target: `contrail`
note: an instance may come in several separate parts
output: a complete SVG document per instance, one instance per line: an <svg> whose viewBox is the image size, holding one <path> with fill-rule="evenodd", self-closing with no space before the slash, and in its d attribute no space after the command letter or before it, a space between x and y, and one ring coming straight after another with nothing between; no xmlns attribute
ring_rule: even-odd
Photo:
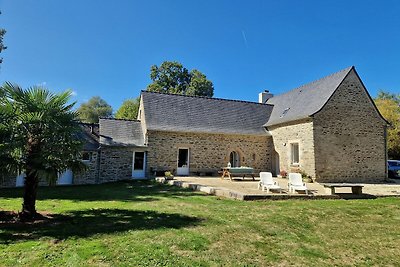
<svg viewBox="0 0 400 267"><path fill-rule="evenodd" d="M242 30L242 35L246 48L248 48L248 44L246 36L244 30Z"/></svg>

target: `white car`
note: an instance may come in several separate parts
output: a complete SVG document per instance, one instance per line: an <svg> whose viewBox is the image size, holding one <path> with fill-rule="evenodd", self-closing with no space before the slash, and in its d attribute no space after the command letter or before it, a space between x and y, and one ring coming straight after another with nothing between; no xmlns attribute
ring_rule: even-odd
<svg viewBox="0 0 400 267"><path fill-rule="evenodd" d="M389 178L400 178L400 160L388 160L388 174Z"/></svg>

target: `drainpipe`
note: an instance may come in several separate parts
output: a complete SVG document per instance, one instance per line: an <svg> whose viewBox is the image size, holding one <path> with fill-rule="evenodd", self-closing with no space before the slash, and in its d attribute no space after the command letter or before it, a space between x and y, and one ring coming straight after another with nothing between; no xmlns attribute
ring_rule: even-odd
<svg viewBox="0 0 400 267"><path fill-rule="evenodd" d="M99 145L99 147L97 149L97 156L96 167L95 180L95 184L99 184L100 168L101 151L101 145Z"/></svg>
<svg viewBox="0 0 400 267"><path fill-rule="evenodd" d="M388 180L388 157L387 140L387 125L385 125L384 128L384 139L385 155L385 175L386 179L384 180Z"/></svg>

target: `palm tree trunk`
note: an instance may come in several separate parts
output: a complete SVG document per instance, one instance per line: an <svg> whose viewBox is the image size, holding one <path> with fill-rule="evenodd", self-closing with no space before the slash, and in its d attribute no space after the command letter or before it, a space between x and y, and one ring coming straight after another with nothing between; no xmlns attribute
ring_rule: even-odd
<svg viewBox="0 0 400 267"><path fill-rule="evenodd" d="M36 159L40 150L40 142L34 138L28 138L28 144L26 164L26 176L24 186L24 193L23 198L22 211L20 214L20 219L23 221L29 221L34 220L37 214L36 209L36 202L38 183L39 180L38 177L37 169L35 169L35 157Z"/></svg>
<svg viewBox="0 0 400 267"><path fill-rule="evenodd" d="M22 207L22 211L20 215L20 219L26 221L34 220L34 219L36 215L36 201L37 193L38 181L37 172L31 169L27 168L25 181L24 188L23 202Z"/></svg>

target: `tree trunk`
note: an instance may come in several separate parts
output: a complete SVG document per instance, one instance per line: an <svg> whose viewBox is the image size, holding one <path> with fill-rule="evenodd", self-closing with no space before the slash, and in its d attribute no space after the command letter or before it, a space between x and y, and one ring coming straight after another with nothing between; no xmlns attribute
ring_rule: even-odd
<svg viewBox="0 0 400 267"><path fill-rule="evenodd" d="M35 157L36 159L39 151L40 151L39 146L39 142L31 138L30 138L28 142L27 156L26 165L26 175L24 185L24 191L22 209L20 216L21 221L30 221L34 220L37 214L36 209L36 202L38 183L39 182L37 170L35 168Z"/></svg>
<svg viewBox="0 0 400 267"><path fill-rule="evenodd" d="M33 170L27 170L26 175L25 182L23 199L22 210L20 218L23 220L34 220L34 219L36 215L36 201L37 193L38 181L37 172Z"/></svg>

